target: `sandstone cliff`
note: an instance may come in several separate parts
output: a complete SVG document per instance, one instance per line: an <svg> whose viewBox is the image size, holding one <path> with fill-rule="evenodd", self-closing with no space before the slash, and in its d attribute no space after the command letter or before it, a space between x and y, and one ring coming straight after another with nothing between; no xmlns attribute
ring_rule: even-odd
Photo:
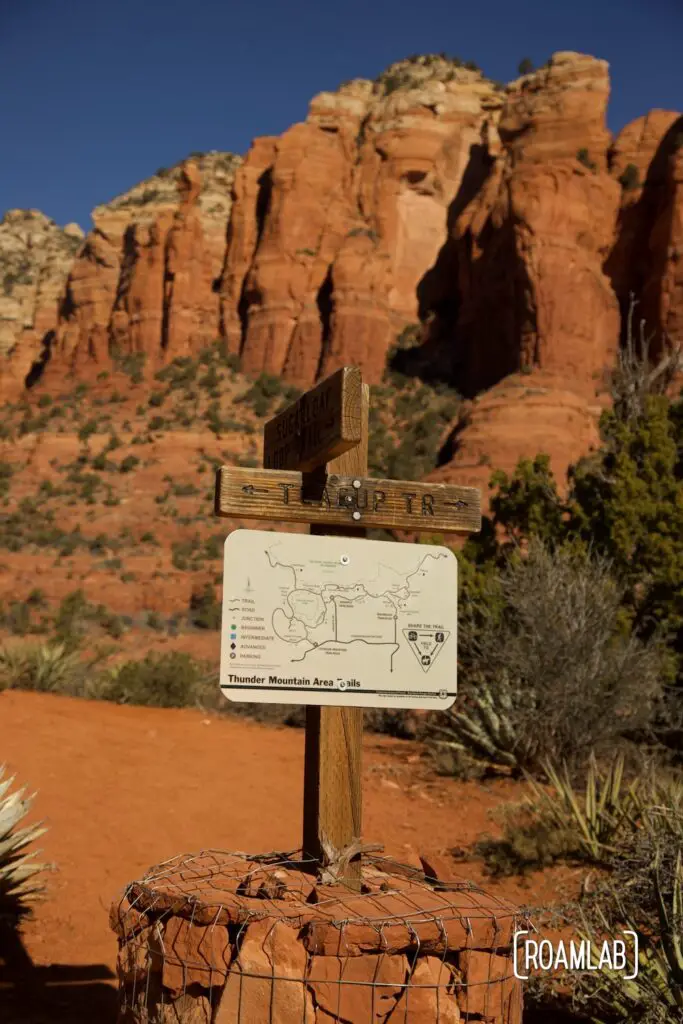
<svg viewBox="0 0 683 1024"><path fill-rule="evenodd" d="M94 231L90 232L69 276L49 361L49 374L53 377L74 368L84 373L107 364L112 357L144 354L151 366L200 347L216 337L218 326L218 281L222 269L234 171L240 159L228 153L210 153L158 174L93 212Z"/></svg>
<svg viewBox="0 0 683 1024"><path fill-rule="evenodd" d="M59 230L39 214L12 213L0 229L0 263L12 276L12 289L1 306L0 380L7 395L40 376L56 381L71 368L85 376L120 358L144 356L149 368L200 348L220 336L248 373L269 372L303 387L349 361L359 363L368 381L379 383L398 335L408 324L418 345L395 355L394 364L405 371L448 381L470 399L446 449L451 459L435 475L485 485L492 463L511 470L520 456L548 450L559 473L597 439L597 416L606 399L601 384L624 332L631 295L658 347L683 342L683 285L680 256L683 239L683 120L677 112L653 111L610 139L605 119L610 86L607 63L588 56L558 52L544 67L503 87L471 67L442 57L415 58L394 64L374 81L356 80L313 98L307 119L276 138L257 138L244 160L225 153L206 154L155 176L93 212L94 227L82 245L73 229ZM21 242L23 217L52 240L48 243ZM24 259L31 282L15 284L14 262Z"/></svg>
<svg viewBox="0 0 683 1024"><path fill-rule="evenodd" d="M60 302L73 261L85 235L77 225L71 223L63 229L37 210L9 210L0 223L0 275L2 282L0 293L0 398L16 398L24 388L26 378L39 355L44 339L49 338L57 323Z"/></svg>

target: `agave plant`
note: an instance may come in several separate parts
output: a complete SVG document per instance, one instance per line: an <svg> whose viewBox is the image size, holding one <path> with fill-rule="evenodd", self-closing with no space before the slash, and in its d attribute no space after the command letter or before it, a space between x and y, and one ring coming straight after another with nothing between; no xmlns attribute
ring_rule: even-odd
<svg viewBox="0 0 683 1024"><path fill-rule="evenodd" d="M62 644L33 644L0 649L0 688L31 690L42 692L68 692L74 679L78 677L81 667L80 659L77 653L71 652Z"/></svg>
<svg viewBox="0 0 683 1024"><path fill-rule="evenodd" d="M518 739L510 717L514 707L513 692L508 680L502 674L494 693L491 687L482 679L468 692L466 702L446 713L445 725L441 725L438 721L430 723L429 729L435 747L464 753L489 763L515 769L518 765L516 750Z"/></svg>
<svg viewBox="0 0 683 1024"><path fill-rule="evenodd" d="M3 778L6 768L0 765L0 924L16 925L31 910L31 905L44 889L37 876L45 869L45 865L35 862L33 854L26 852L27 847L47 830L39 824L19 827L31 805L34 796L25 796L25 790L10 792L15 777Z"/></svg>
<svg viewBox="0 0 683 1024"><path fill-rule="evenodd" d="M594 754L590 755L588 766L585 791L582 798L575 791L565 765L560 773L550 762L544 762L544 771L555 792L549 792L527 774L527 780L532 790L532 803L538 814L559 828L577 828L579 846L586 858L596 862L601 861L606 853L614 851L613 840L625 823L633 825L639 809L639 791L642 785L636 781L627 786L624 782L624 754L616 755L605 772L599 770Z"/></svg>

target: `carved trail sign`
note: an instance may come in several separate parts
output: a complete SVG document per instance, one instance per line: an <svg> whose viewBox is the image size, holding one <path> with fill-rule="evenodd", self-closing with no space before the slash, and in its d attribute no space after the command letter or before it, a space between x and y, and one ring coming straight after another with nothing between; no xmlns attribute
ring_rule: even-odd
<svg viewBox="0 0 683 1024"><path fill-rule="evenodd" d="M357 445L361 437L360 401L362 384L360 370L356 367L344 367L318 385L266 424L264 431L264 468L269 469L296 469L304 471L312 470Z"/></svg>
<svg viewBox="0 0 683 1024"><path fill-rule="evenodd" d="M332 475L307 479L302 473L222 467L219 471L216 499L216 515L236 518L278 520L306 523L427 531L438 533L471 533L481 529L481 498L478 488Z"/></svg>

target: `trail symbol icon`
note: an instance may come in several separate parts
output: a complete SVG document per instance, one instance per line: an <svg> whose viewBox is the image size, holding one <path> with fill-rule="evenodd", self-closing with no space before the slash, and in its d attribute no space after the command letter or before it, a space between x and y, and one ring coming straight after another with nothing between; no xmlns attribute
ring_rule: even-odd
<svg viewBox="0 0 683 1024"><path fill-rule="evenodd" d="M450 631L420 630L412 630L404 629L403 632L408 642L410 647L424 672L427 672L434 663L450 635Z"/></svg>

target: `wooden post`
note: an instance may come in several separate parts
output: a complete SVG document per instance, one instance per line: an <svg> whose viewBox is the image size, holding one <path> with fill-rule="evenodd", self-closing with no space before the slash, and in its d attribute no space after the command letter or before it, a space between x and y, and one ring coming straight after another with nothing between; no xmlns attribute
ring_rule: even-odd
<svg viewBox="0 0 683 1024"><path fill-rule="evenodd" d="M368 441L369 387L362 384L359 367L343 367L273 418L264 429L264 469L221 467L216 478L215 514L223 517L285 521L306 525L314 535L362 537L370 526L434 532L473 533L481 529L481 494L477 489L445 484L433 484L368 478ZM302 848L305 855L336 878L359 890L361 879L360 845L362 817L361 782L362 707L307 705Z"/></svg>
<svg viewBox="0 0 683 1024"><path fill-rule="evenodd" d="M361 839L362 809L361 758L363 723L363 709L351 707L308 706L306 710L303 827L303 853L322 865L336 860L353 841ZM357 445L327 464L326 473L363 477L368 473L368 439L369 387L365 383L362 387L360 440ZM338 877L351 887L360 889L361 861L359 855L341 864ZM357 537L366 534L363 528L313 525L309 528L313 534Z"/></svg>

